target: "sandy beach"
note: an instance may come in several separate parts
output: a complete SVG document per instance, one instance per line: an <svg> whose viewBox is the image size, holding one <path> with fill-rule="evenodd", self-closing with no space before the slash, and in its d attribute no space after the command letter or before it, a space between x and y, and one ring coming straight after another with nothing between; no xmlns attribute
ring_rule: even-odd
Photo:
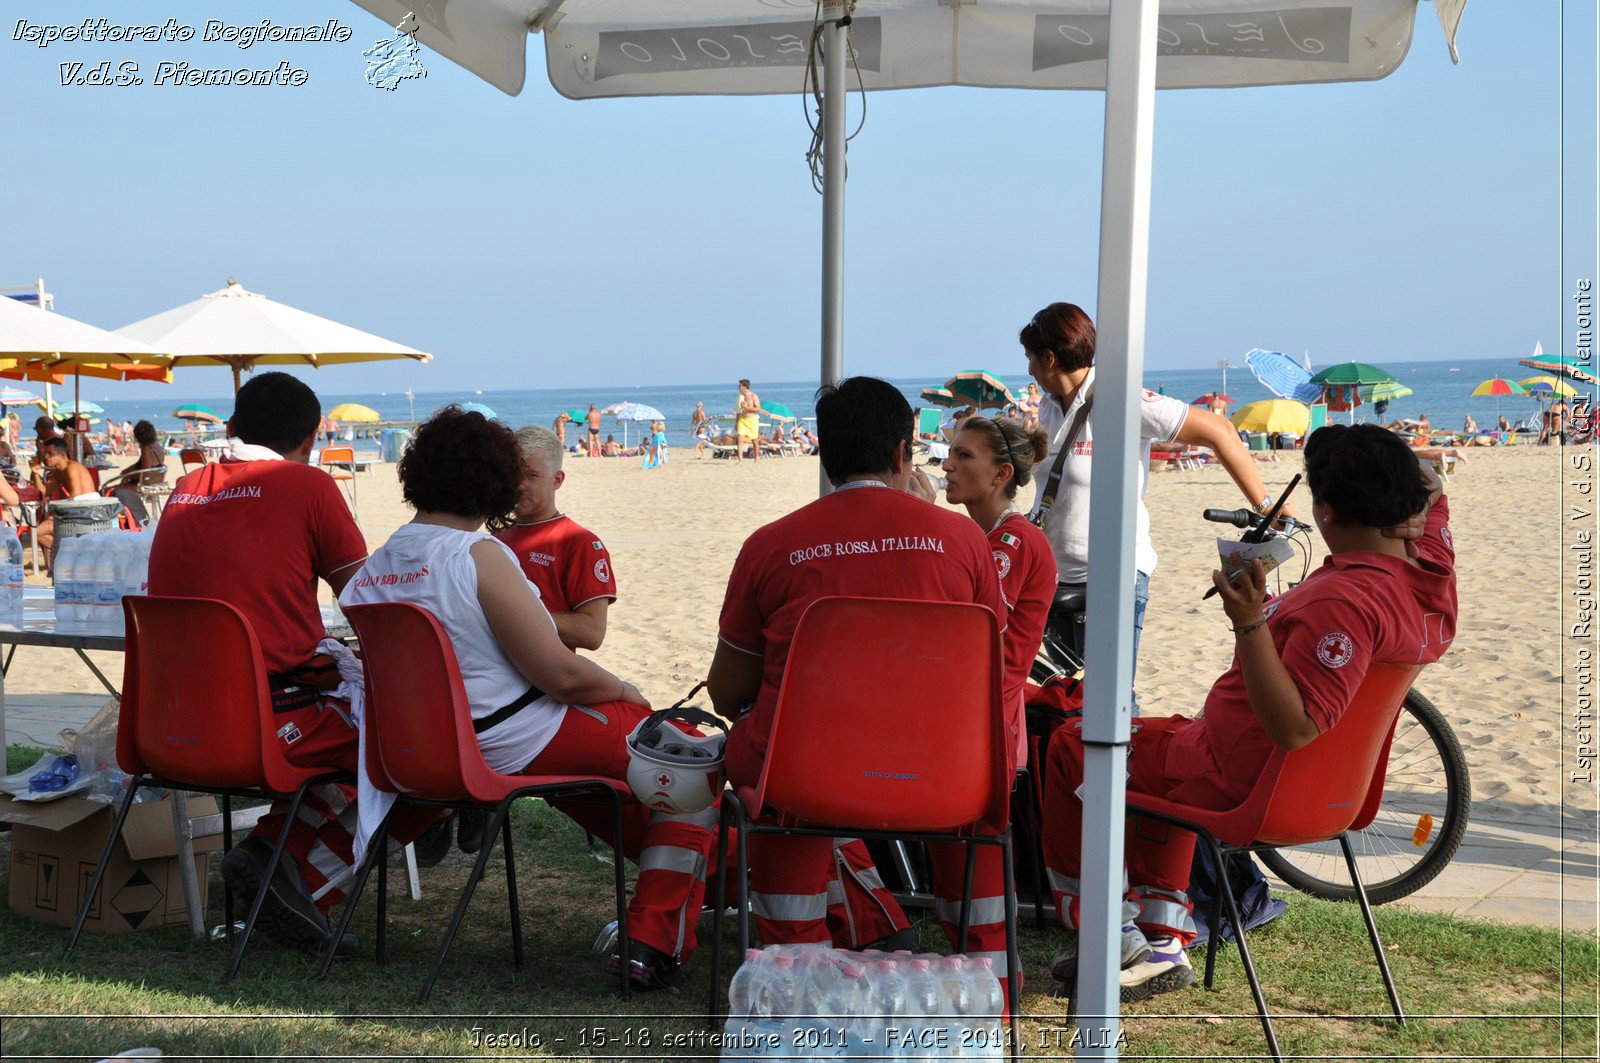
<svg viewBox="0 0 1600 1063"><path fill-rule="evenodd" d="M1559 487L1565 459L1556 448L1477 450L1448 483L1458 555L1461 618L1456 645L1417 684L1451 720L1466 749L1474 781L1474 824L1498 821L1554 835L1571 816L1562 813L1564 719L1561 698ZM642 471L638 459L569 459L558 505L604 538L612 552L621 598L612 609L608 636L596 659L639 686L660 707L682 697L704 674L711 660L726 576L747 533L816 497L819 469L816 458L764 460L758 464L700 460L679 449L665 469ZM1210 683L1226 667L1233 646L1220 605L1200 601L1216 557L1214 541L1219 529L1199 518L1203 507L1237 508L1243 500L1220 467L1187 472L1157 471L1151 477L1148 500L1160 562L1153 581L1137 686L1145 713L1197 712ZM5 682L8 696L19 699L98 692L94 679L66 653L21 652ZM360 515L369 545L375 547L410 516L399 495L393 465L380 465L360 479ZM1268 486L1278 491L1301 466L1298 456L1260 467ZM109 676L120 676L120 659L99 654ZM241 544L241 563L271 544ZM1300 513L1309 515L1309 497L1301 488ZM1572 810L1592 805L1580 794ZM1029 487L1018 505L1032 501Z"/></svg>

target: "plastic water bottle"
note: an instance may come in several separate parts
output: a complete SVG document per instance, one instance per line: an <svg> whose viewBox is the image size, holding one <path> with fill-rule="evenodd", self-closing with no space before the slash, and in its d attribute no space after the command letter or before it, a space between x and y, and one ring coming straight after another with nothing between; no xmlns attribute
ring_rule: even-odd
<svg viewBox="0 0 1600 1063"><path fill-rule="evenodd" d="M81 617L78 607L79 588L77 582L79 567L78 560L81 541L77 538L67 538L60 543L54 565L55 616L57 629L61 631L75 631L81 626Z"/></svg>
<svg viewBox="0 0 1600 1063"><path fill-rule="evenodd" d="M3 568L4 582L0 590L0 621L19 624L23 620L24 598L24 572L22 547L15 528L10 525L4 525L0 537L0 550L4 556L0 560L0 568Z"/></svg>
<svg viewBox="0 0 1600 1063"><path fill-rule="evenodd" d="M936 970L941 1009L949 1034L950 1049L944 1058L961 1059L989 1058L986 1031L980 1030L971 1017L974 1011L972 985L961 956L941 957Z"/></svg>
<svg viewBox="0 0 1600 1063"><path fill-rule="evenodd" d="M822 1012L828 1016L834 1032L832 1055L841 1058L859 1058L876 1055L880 1044L871 1027L872 995L865 965L846 959L839 963L826 995L822 1000Z"/></svg>
<svg viewBox="0 0 1600 1063"><path fill-rule="evenodd" d="M841 977L839 968L841 953L826 945L806 945L795 957L796 983L796 1015L790 1045L806 1058L833 1058L842 1054L844 1037L842 1016L837 1012L838 1002L836 998Z"/></svg>
<svg viewBox="0 0 1600 1063"><path fill-rule="evenodd" d="M873 1043L877 1048L877 1055L892 1058L909 1054L906 1042L908 1031L908 992L906 982L901 972L901 964L891 959L877 961L874 966L872 982L872 1013L871 1020Z"/></svg>
<svg viewBox="0 0 1600 1063"><path fill-rule="evenodd" d="M793 956L769 951L765 953L748 950L745 961L730 987L730 1020L726 1027L721 1058L740 1062L789 1057L791 1053L790 1018L794 1010L795 980ZM745 1011L742 1019L734 1017L739 1010Z"/></svg>
<svg viewBox="0 0 1600 1063"><path fill-rule="evenodd" d="M966 965L973 993L973 1007L974 1025L986 1028L988 1050L976 1057L985 1060L1001 1060L1005 1059L1004 992L994 971L991 958L979 957L969 961Z"/></svg>
<svg viewBox="0 0 1600 1063"><path fill-rule="evenodd" d="M906 1042L908 1050L902 1052L902 1056L917 1059L951 1059L952 1042L941 1018L942 1013L940 988L931 963L927 958L915 958L910 961L906 972L908 1035Z"/></svg>
<svg viewBox="0 0 1600 1063"><path fill-rule="evenodd" d="M112 634L117 626L116 618L120 610L120 587L117 580L115 553L116 549L111 536L96 536L100 541L94 544L88 579L91 595L89 630L97 634Z"/></svg>
<svg viewBox="0 0 1600 1063"><path fill-rule="evenodd" d="M755 1032L752 1016L756 983L765 976L764 966L766 957L760 950L750 949L745 952L744 961L731 980L729 990L729 1018L725 1025L721 1056L725 1059L742 1061L753 1058L747 1040Z"/></svg>

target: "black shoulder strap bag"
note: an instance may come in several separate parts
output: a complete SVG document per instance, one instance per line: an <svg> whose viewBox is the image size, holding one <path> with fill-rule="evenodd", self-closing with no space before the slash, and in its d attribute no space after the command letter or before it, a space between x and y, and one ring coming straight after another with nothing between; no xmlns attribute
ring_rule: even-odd
<svg viewBox="0 0 1600 1063"><path fill-rule="evenodd" d="M1091 384L1091 389L1068 428L1060 446L1048 478L1043 488L1039 504L1031 518L1033 524L1041 528L1054 504L1063 474L1065 459L1072 449L1089 417L1094 398Z"/></svg>

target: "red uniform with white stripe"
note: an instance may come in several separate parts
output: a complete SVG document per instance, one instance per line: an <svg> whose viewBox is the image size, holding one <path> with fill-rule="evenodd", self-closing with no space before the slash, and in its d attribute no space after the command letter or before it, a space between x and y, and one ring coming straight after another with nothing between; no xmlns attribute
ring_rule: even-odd
<svg viewBox="0 0 1600 1063"><path fill-rule="evenodd" d="M1024 711L1024 688L1041 644L1048 614L1057 584L1057 566L1052 547L1043 532L1021 514L1008 512L988 534L988 542L996 565L1006 610L1003 643L1005 662L1004 695L1010 729L1016 741L1008 764L1012 770L1027 760L1027 741Z"/></svg>
<svg viewBox="0 0 1600 1063"><path fill-rule="evenodd" d="M733 727L726 756L730 781L753 786L760 776L789 647L800 618L811 603L825 596L842 595L979 603L1006 617L995 562L981 531L971 520L874 481L856 481L755 532L745 543L730 577L720 621L720 639L734 649L763 658L763 679L754 705ZM857 948L909 925L859 841L760 835L751 837L752 902L761 940L767 944L828 941ZM979 856L970 943L972 952L992 956L1003 984L1005 975L1003 878L997 851L985 846ZM941 921L953 939L962 883L963 851L958 846L931 846Z"/></svg>
<svg viewBox="0 0 1600 1063"><path fill-rule="evenodd" d="M526 577L538 588L543 603L551 613L567 613L595 599L617 600L615 574L610 553L597 536L564 514L558 514L548 520L526 524L516 524L494 534L512 550Z"/></svg>
<svg viewBox="0 0 1600 1063"><path fill-rule="evenodd" d="M1332 554L1310 578L1265 605L1266 622L1280 657L1304 700L1305 710L1321 734L1338 723L1371 664L1427 664L1439 659L1453 640L1457 616L1455 569L1447 501L1442 496L1431 509L1415 564L1375 551ZM1237 652L1228 671L1213 684L1201 717L1140 717L1128 756L1128 789L1219 810L1235 807L1248 795L1275 747L1251 709ZM1147 928L1149 936L1173 934L1192 941L1194 932L1186 890L1193 851L1194 835L1143 823L1127 839L1129 891L1125 915ZM1081 785L1083 750L1078 726L1060 727L1051 743L1046 771L1046 859L1059 913L1069 928L1076 926L1082 808L1074 791Z"/></svg>
<svg viewBox="0 0 1600 1063"><path fill-rule="evenodd" d="M354 769L358 742L343 701L325 694L339 679L327 658L318 656L317 645L326 635L318 604L317 581L358 566L367 556L365 541L334 481L324 471L287 459L213 462L179 479L157 525L150 558L149 591L152 595L213 598L232 604L250 621L260 644L274 694L274 710L283 752L292 763ZM323 783L311 789L285 846L323 913L344 896L339 886L351 865L355 788ZM252 833L274 840L286 809L277 802ZM419 833L437 814L430 812L399 823L395 835L405 842Z"/></svg>

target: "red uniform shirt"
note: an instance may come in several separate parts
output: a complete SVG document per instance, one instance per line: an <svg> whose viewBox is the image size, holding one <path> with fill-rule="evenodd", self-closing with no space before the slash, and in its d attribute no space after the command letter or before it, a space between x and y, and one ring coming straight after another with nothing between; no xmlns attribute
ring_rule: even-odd
<svg viewBox="0 0 1600 1063"><path fill-rule="evenodd" d="M1018 744L1015 764L1026 759L1026 739L1023 718L1023 689L1040 648L1048 614L1057 584L1057 565L1052 547L1045 534L1020 513L1009 513L988 533L988 542L1000 581L1005 606L1003 647L1005 659L1004 699Z"/></svg>
<svg viewBox="0 0 1600 1063"><path fill-rule="evenodd" d="M1275 646L1320 735L1339 721L1371 664L1424 664L1439 660L1453 639L1458 615L1454 560L1446 499L1440 498L1429 513L1424 537L1417 541L1419 565L1377 552L1355 552L1329 556L1315 573L1292 590L1269 601L1264 611ZM1248 795L1275 746L1253 714L1237 652L1230 668L1211 688L1202 717L1174 734L1167 755L1167 774L1187 781L1180 799L1211 807L1231 807Z"/></svg>
<svg viewBox="0 0 1600 1063"><path fill-rule="evenodd" d="M511 549L528 579L536 586L547 609L553 613L571 612L585 603L600 598L617 600L615 575L609 553L601 540L569 517L560 514L547 520L530 524L518 524L494 534Z"/></svg>
<svg viewBox="0 0 1600 1063"><path fill-rule="evenodd" d="M149 565L149 594L215 598L237 607L251 623L259 640L269 673L289 672L308 662L325 633L317 598L316 581L361 562L367 556L366 544L336 484L324 471L296 462L284 460L209 463L178 481L157 525Z"/></svg>
<svg viewBox="0 0 1600 1063"><path fill-rule="evenodd" d="M865 486L848 485L756 531L746 540L730 576L719 624L720 639L734 649L763 658L763 678L753 711L745 723L757 751L764 756L791 641L804 610L819 598L838 595L975 603L991 608L1004 626L1006 612L993 559L980 529L969 519L873 481L857 481Z"/></svg>

